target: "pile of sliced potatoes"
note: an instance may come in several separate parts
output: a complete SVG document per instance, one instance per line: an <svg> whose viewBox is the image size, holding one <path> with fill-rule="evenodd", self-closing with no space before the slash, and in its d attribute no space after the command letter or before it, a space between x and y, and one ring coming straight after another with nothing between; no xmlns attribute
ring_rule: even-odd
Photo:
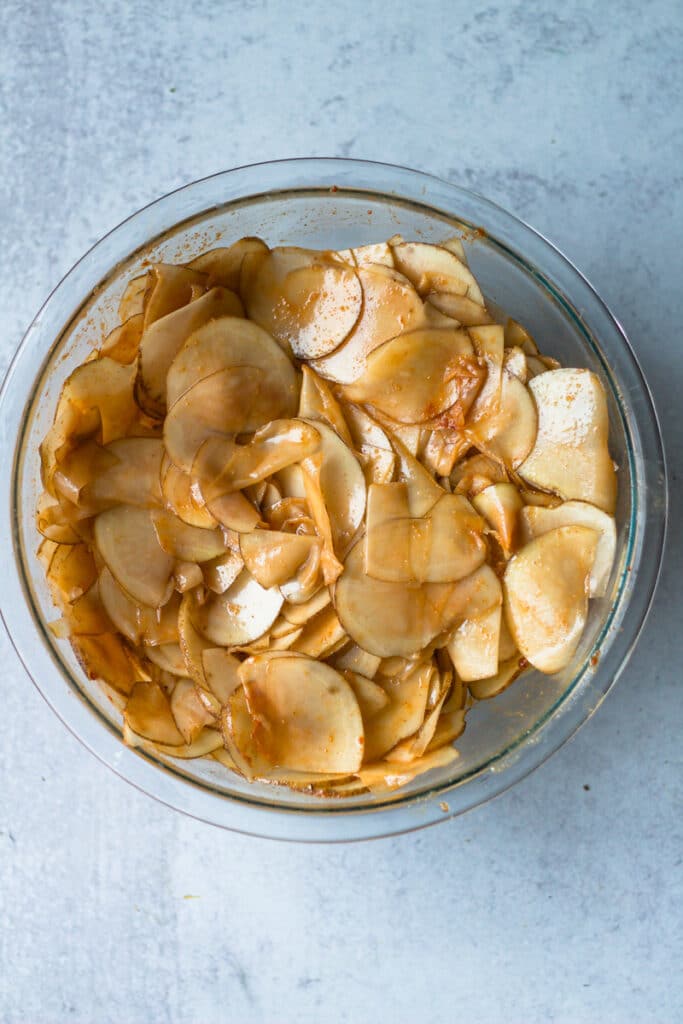
<svg viewBox="0 0 683 1024"><path fill-rule="evenodd" d="M101 683L123 713L125 741L176 758L213 757L241 775L325 795L390 790L458 756L453 746L473 702L497 696L529 665L551 674L571 662L585 626L589 598L606 594L614 560L616 475L608 450L608 416L603 388L594 374L544 357L521 324L495 324L457 238L437 245L395 239L341 252L273 248L253 237L203 253L186 266L157 264L129 283L120 301L120 324L64 384L53 424L41 447L44 491L37 510L41 559L61 618L51 626L57 636L69 638L87 674Z"/></svg>

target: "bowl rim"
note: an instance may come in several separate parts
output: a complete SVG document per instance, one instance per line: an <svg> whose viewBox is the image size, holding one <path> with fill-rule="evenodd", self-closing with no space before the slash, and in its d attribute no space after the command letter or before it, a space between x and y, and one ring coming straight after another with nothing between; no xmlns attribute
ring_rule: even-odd
<svg viewBox="0 0 683 1024"><path fill-rule="evenodd" d="M193 817L236 831L270 838L320 842L350 841L408 832L460 814L501 794L547 760L591 717L624 668L642 630L653 599L661 567L666 532L668 488L662 435L650 389L623 327L585 277L557 247L527 223L480 194L421 171L387 163L337 158L296 158L245 165L213 174L170 191L130 215L91 246L55 286L30 324L6 372L0 391L0 421L6 438L1 453L0 519L8 539L0 548L0 564L10 585L19 572L14 494L20 468L21 430L12 435L7 426L21 426L43 367L34 379L22 408L10 400L12 384L31 353L31 343L58 294L69 287L80 269L95 261L99 252L146 212L172 204L179 195L231 179L264 174L274 187L258 193L242 192L225 205L276 191L368 191L396 201L406 200L456 220L463 220L458 205L479 208L523 237L569 277L622 346L620 356L635 385L639 408L635 429L648 448L644 469L648 493L657 498L645 506L647 533L642 535L638 576L647 575L639 594L619 595L607 618L607 627L618 608L635 612L612 640L609 652L619 655L599 688L587 687L591 700L572 701L571 693L585 673L579 672L558 702L513 747L496 758L496 766L476 784L483 770L454 783L439 784L427 794L411 794L373 807L293 808L276 804L245 803L168 772L123 745L120 738L102 727L85 696L74 702L73 687L56 691L39 681L46 663L33 667L40 659L26 636L20 636L30 612L9 584L0 597L0 614L15 651L39 692L67 727L95 756L136 788ZM396 176L412 195L386 189L386 177ZM575 307L558 294L581 329ZM291 181L302 174L311 180L302 188ZM445 208L430 202L432 193L446 199ZM521 258L527 268L539 273L538 265ZM544 284L552 290L552 279L539 272ZM115 270L116 263L108 267L106 278ZM335 181L350 178L341 188Z"/></svg>

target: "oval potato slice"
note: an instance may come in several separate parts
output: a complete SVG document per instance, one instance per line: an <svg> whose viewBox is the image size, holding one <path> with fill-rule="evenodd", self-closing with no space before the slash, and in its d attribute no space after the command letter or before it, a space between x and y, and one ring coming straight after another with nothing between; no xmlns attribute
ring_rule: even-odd
<svg viewBox="0 0 683 1024"><path fill-rule="evenodd" d="M163 550L158 541L150 510L124 505L120 505L99 514L94 520L94 541L105 563L116 580L125 591L138 602L151 608L159 608L168 598L175 559Z"/></svg>
<svg viewBox="0 0 683 1024"><path fill-rule="evenodd" d="M554 673L568 665L575 653L586 623L589 582L599 538L595 530L576 525L557 528L541 535L523 548L509 562L504 576L505 612L511 633L522 655L541 672Z"/></svg>
<svg viewBox="0 0 683 1024"><path fill-rule="evenodd" d="M595 506L581 501L568 501L554 508L546 508L538 506L527 506L520 512L522 527L528 541L558 527L573 525L586 526L596 531L599 537L595 553L595 558L590 576L589 597L601 597L605 595L614 562L616 550L616 524L614 518Z"/></svg>
<svg viewBox="0 0 683 1024"><path fill-rule="evenodd" d="M203 606L197 608L195 615L196 628L217 647L234 647L247 644L263 636L275 621L281 609L284 599L278 588L264 588L244 569L235 582L221 595L211 595Z"/></svg>
<svg viewBox="0 0 683 1024"><path fill-rule="evenodd" d="M452 252L441 246L418 242L403 242L392 247L395 265L399 271L409 279L420 295L424 297L433 293L447 293L466 297L480 305L484 306L484 299L474 276L465 263Z"/></svg>

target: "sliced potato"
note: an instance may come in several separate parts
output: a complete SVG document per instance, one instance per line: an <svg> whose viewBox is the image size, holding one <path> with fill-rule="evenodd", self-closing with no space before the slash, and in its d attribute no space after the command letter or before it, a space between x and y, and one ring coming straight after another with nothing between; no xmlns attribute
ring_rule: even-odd
<svg viewBox="0 0 683 1024"><path fill-rule="evenodd" d="M154 321L143 333L140 342L137 387L138 398L143 408L152 414L163 413L166 408L166 379L173 360L190 335L209 321L224 316L238 317L243 315L242 303L234 292L218 287L212 289L194 301Z"/></svg>
<svg viewBox="0 0 683 1024"><path fill-rule="evenodd" d="M392 246L394 259L397 269L411 281L419 293L424 297L433 293L446 293L465 297L483 306L484 300L475 278L465 263L452 252L441 246L418 242L405 242Z"/></svg>
<svg viewBox="0 0 683 1024"><path fill-rule="evenodd" d="M183 745L184 739L176 724L167 695L159 684L152 682L137 682L133 687L124 711L124 720L133 731L144 738L173 747Z"/></svg>
<svg viewBox="0 0 683 1024"><path fill-rule="evenodd" d="M348 638L344 629L340 622L335 610L330 603L315 616L307 621L300 635L293 643L293 649L299 653L304 654L310 657L324 659L346 644Z"/></svg>
<svg viewBox="0 0 683 1024"><path fill-rule="evenodd" d="M84 484L80 499L85 505L100 509L115 504L124 504L151 507L162 505L160 479L163 445L159 439L144 437L124 437L109 443L103 450L112 460L106 467L95 473Z"/></svg>
<svg viewBox="0 0 683 1024"><path fill-rule="evenodd" d="M174 721L186 744L192 744L205 727L215 723L215 717L209 712L199 696L196 688L191 679L181 678L177 682L170 696L170 708Z"/></svg>
<svg viewBox="0 0 683 1024"><path fill-rule="evenodd" d="M247 644L264 635L278 616L284 599L278 588L264 588L244 569L235 582L221 595L211 595L203 606L197 610L195 618L196 624L201 633L216 646L233 647Z"/></svg>
<svg viewBox="0 0 683 1024"><path fill-rule="evenodd" d="M141 275L131 279L127 284L119 301L118 311L121 322L125 324L131 317L142 315L144 311L145 296L150 285L149 274L150 273L146 272Z"/></svg>
<svg viewBox="0 0 683 1024"><path fill-rule="evenodd" d="M467 428L472 442L503 462L507 468L517 469L527 456L536 442L538 419L535 404L526 386L516 377L503 370L498 410Z"/></svg>
<svg viewBox="0 0 683 1024"><path fill-rule="evenodd" d="M379 265L358 269L358 275L363 291L363 309L359 320L347 340L338 349L328 356L314 360L312 364L315 371L323 377L347 384L357 380L363 374L368 355L385 342L403 332L420 326L424 319L423 304L418 294L407 279L390 268Z"/></svg>
<svg viewBox="0 0 683 1024"><path fill-rule="evenodd" d="M107 335L100 349L100 356L109 358L123 365L130 365L136 361L143 332L143 314L140 312L129 317Z"/></svg>
<svg viewBox="0 0 683 1024"><path fill-rule="evenodd" d="M506 689L519 677L523 670L524 662L518 654L500 665L496 674L488 678L479 679L470 683L469 690L474 700L485 700L490 699L498 695Z"/></svg>
<svg viewBox="0 0 683 1024"><path fill-rule="evenodd" d="M616 553L616 524L614 518L595 506L581 501L568 501L554 508L527 506L520 513L522 526L526 539L530 540L558 527L577 525L585 526L596 531L599 536L589 582L589 597L603 597L606 593Z"/></svg>
<svg viewBox="0 0 683 1024"><path fill-rule="evenodd" d="M332 657L332 665L341 672L350 671L373 681L381 662L381 658L361 649L357 644L352 643L347 645Z"/></svg>
<svg viewBox="0 0 683 1024"><path fill-rule="evenodd" d="M385 689L371 679L357 672L348 669L343 671L343 675L353 690L359 705L364 723L388 705L389 697Z"/></svg>
<svg viewBox="0 0 683 1024"><path fill-rule="evenodd" d="M160 263L152 266L148 272L149 282L146 292L144 308L144 324L145 330L157 320L188 304L206 291L208 280L206 275L182 266Z"/></svg>
<svg viewBox="0 0 683 1024"><path fill-rule="evenodd" d="M538 409L538 431L534 446L518 470L522 478L538 488L557 492L564 500L575 499L593 504L610 514L614 512L616 497L616 474L607 446L609 422L605 393L599 378L589 370L564 368L546 372L532 379L528 385Z"/></svg>
<svg viewBox="0 0 683 1024"><path fill-rule="evenodd" d="M557 528L541 535L520 550L509 562L504 576L505 612L511 633L522 655L540 672L553 673L565 667L574 656L586 622L588 592L599 536L596 531L584 526L575 525Z"/></svg>
<svg viewBox="0 0 683 1024"><path fill-rule="evenodd" d="M477 617L468 617L458 626L451 636L446 646L450 657L457 672L461 679L466 682L493 676L498 672L499 647L502 615L502 606L497 606Z"/></svg>
<svg viewBox="0 0 683 1024"><path fill-rule="evenodd" d="M203 564L202 568L205 586L216 594L223 594L237 578L244 567L244 561L240 552L230 549L223 554L212 560Z"/></svg>
<svg viewBox="0 0 683 1024"><path fill-rule="evenodd" d="M410 424L426 422L448 410L451 418L456 415L452 407L457 407L463 420L482 384L483 372L474 359L474 350L466 331L429 328L405 333L388 341L369 354L363 375L345 390L351 401L370 403L398 422Z"/></svg>
<svg viewBox="0 0 683 1024"><path fill-rule="evenodd" d="M173 464L167 457L161 468L161 490L163 503L168 510L188 525L210 530L217 525L217 521L205 505L199 488L193 485L192 476Z"/></svg>
<svg viewBox="0 0 683 1024"><path fill-rule="evenodd" d="M312 548L320 543L317 538L276 531L256 530L240 537L240 551L245 566L262 587L269 588L282 585L294 577L299 569L308 558Z"/></svg>
<svg viewBox="0 0 683 1024"><path fill-rule="evenodd" d="M237 688L241 686L241 680L239 673L240 661L233 655L223 648L208 648L203 651L202 660L206 684L221 706L225 705Z"/></svg>
<svg viewBox="0 0 683 1024"><path fill-rule="evenodd" d="M296 626L304 624L329 604L331 600L331 595L328 587L321 587L314 595L304 602L294 603L286 601L282 608L282 614L289 622Z"/></svg>
<svg viewBox="0 0 683 1024"><path fill-rule="evenodd" d="M430 680L432 672L432 662L430 660L418 664L406 675L385 681L383 688L389 699L387 705L371 718L367 723L365 737L365 760L370 762L384 755L406 737L411 735L419 729L425 717Z"/></svg>
<svg viewBox="0 0 683 1024"><path fill-rule="evenodd" d="M520 539L520 515L524 505L515 486L507 482L498 482L485 488L472 498L472 505L486 520L495 532L504 554L507 559L517 549Z"/></svg>
<svg viewBox="0 0 683 1024"><path fill-rule="evenodd" d="M98 551L117 582L137 601L152 608L161 607L169 597L174 559L163 550L159 544L150 511L128 505L120 505L99 514L94 521L94 538Z"/></svg>
<svg viewBox="0 0 683 1024"><path fill-rule="evenodd" d="M91 552L86 544L79 543L72 545L57 545L52 555L46 573L53 599L61 606L72 603L84 595L93 585L97 577L97 568Z"/></svg>
<svg viewBox="0 0 683 1024"><path fill-rule="evenodd" d="M245 303L249 317L301 359L310 359L326 356L342 344L358 320L363 306L363 289L354 268L337 260L330 254L290 247L273 249L267 256L259 261L256 269L243 284Z"/></svg>
<svg viewBox="0 0 683 1024"><path fill-rule="evenodd" d="M137 681L145 678L138 662L125 644L121 636L114 633L93 636L73 636L70 642L87 678L100 680L108 684L116 693L128 696Z"/></svg>
<svg viewBox="0 0 683 1024"><path fill-rule="evenodd" d="M311 420L321 420L334 430L349 448L353 447L352 438L340 405L327 382L306 365L302 365L302 384L299 402L299 418Z"/></svg>
<svg viewBox="0 0 683 1024"><path fill-rule="evenodd" d="M183 678L186 674L186 669L185 660L180 647L178 643L168 643L155 646L149 646L145 648L144 655L154 664L163 671Z"/></svg>
<svg viewBox="0 0 683 1024"><path fill-rule="evenodd" d="M349 683L328 665L301 655L288 653L284 656L260 655L247 659L240 669L249 710L254 718L257 742L272 765L299 771L354 772L360 768L364 750L364 727L357 700Z"/></svg>
<svg viewBox="0 0 683 1024"><path fill-rule="evenodd" d="M331 428L321 422L311 421L309 425L315 427L320 437L320 456L321 460L319 472L305 458L302 463L306 493L313 517L316 518L316 496L312 493L317 489L309 487L311 479L316 482L329 519L333 549L343 557L362 523L366 505L366 488L365 479L361 466L352 451Z"/></svg>
<svg viewBox="0 0 683 1024"><path fill-rule="evenodd" d="M431 306L444 315L449 317L459 324L467 328L492 324L494 320L483 303L479 303L464 295L458 295L451 293L431 293L425 305Z"/></svg>
<svg viewBox="0 0 683 1024"><path fill-rule="evenodd" d="M161 509L152 511L152 520L159 545L166 553L183 562L200 563L211 561L226 553L226 544L221 530L217 528L209 529L189 525L172 513Z"/></svg>
<svg viewBox="0 0 683 1024"><path fill-rule="evenodd" d="M190 261L187 266L191 269L207 275L212 283L220 285L235 292L239 292L242 265L245 257L249 254L267 254L269 250L265 242L256 237L245 237L238 240L229 247L219 247L205 251Z"/></svg>

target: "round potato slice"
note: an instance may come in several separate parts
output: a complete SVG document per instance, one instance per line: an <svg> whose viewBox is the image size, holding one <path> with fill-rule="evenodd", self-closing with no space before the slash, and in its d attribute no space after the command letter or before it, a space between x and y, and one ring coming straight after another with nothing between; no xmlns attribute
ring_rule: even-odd
<svg viewBox="0 0 683 1024"><path fill-rule="evenodd" d="M222 532L219 528L208 529L189 525L172 513L164 510L156 510L151 514L159 544L168 554L183 562L198 563L208 562L226 553L226 545Z"/></svg>
<svg viewBox="0 0 683 1024"><path fill-rule="evenodd" d="M217 525L217 521L204 504L198 488L193 488L192 477L171 462L167 457L161 469L161 489L163 501L167 509L188 525L210 530Z"/></svg>
<svg viewBox="0 0 683 1024"><path fill-rule="evenodd" d="M176 724L167 695L159 684L152 682L137 682L132 690L124 711L124 722L137 734L152 741L175 747L184 744L184 739Z"/></svg>
<svg viewBox="0 0 683 1024"><path fill-rule="evenodd" d="M222 317L206 324L189 337L174 359L167 376L167 402L169 409L187 391L200 380L218 371L239 367L252 367L263 372L262 380L265 391L264 403L267 407L265 417L253 426L244 429L253 429L273 418L296 414L299 393L299 381L295 368L279 346L262 328L246 319L233 317Z"/></svg>
<svg viewBox="0 0 683 1024"><path fill-rule="evenodd" d="M363 375L345 390L351 401L370 403L398 422L410 424L429 421L457 404L463 419L481 386L484 374L474 357L474 350L467 332L456 329L440 329L432 328L401 334L369 354Z"/></svg>
<svg viewBox="0 0 683 1024"><path fill-rule="evenodd" d="M163 550L158 541L150 510L124 505L120 505L99 514L94 520L94 541L105 563L116 580L136 601L151 608L158 608L165 603L172 588L171 576L174 565L174 558Z"/></svg>
<svg viewBox="0 0 683 1024"><path fill-rule="evenodd" d="M159 263L152 266L148 272L148 285L146 289L144 301L144 324L145 330L157 320L190 303L204 293L207 289L208 279L206 275L179 265Z"/></svg>
<svg viewBox="0 0 683 1024"><path fill-rule="evenodd" d="M614 518L595 506L582 501L568 501L554 508L547 508L536 506L526 506L520 513L522 528L528 541L558 527L573 525L586 526L596 531L599 537L590 578L589 597L603 597L606 592L614 561L616 549L616 524Z"/></svg>
<svg viewBox="0 0 683 1024"><path fill-rule="evenodd" d="M80 498L84 504L102 507L111 504L127 504L145 507L161 505L160 473L163 450L163 443L156 438L126 437L112 442L103 449L117 460L102 472L96 475L85 485Z"/></svg>
<svg viewBox="0 0 683 1024"><path fill-rule="evenodd" d="M360 768L364 750L364 727L357 699L349 683L330 666L308 657L287 652L286 656L257 655L248 659L241 666L240 671L249 710L255 721L257 743L273 767L287 768L292 770L336 773L355 772Z"/></svg>
<svg viewBox="0 0 683 1024"><path fill-rule="evenodd" d="M292 351L300 359L311 359L328 355L342 343L356 324L362 309L363 291L355 270L329 254L293 248L274 248L267 257L259 261L255 273L248 275L243 283L245 302L249 317Z"/></svg>
<svg viewBox="0 0 683 1024"><path fill-rule="evenodd" d="M484 416L470 427L467 432L474 443L479 445L492 455L502 460L507 467L517 469L530 453L536 442L538 419L535 403L528 389L518 378L504 370L501 379L499 403L497 409Z"/></svg>
<svg viewBox="0 0 683 1024"><path fill-rule="evenodd" d="M207 275L212 283L220 285L235 292L239 292L242 265L245 257L249 254L267 254L269 250L267 244L257 237L245 237L238 240L229 247L218 247L202 253L187 264L189 268Z"/></svg>
<svg viewBox="0 0 683 1024"><path fill-rule="evenodd" d="M504 576L505 612L511 633L522 655L541 672L554 673L565 667L574 656L586 622L589 583L599 537L596 530L576 525L557 528L541 535L523 548L509 562Z"/></svg>
<svg viewBox="0 0 683 1024"><path fill-rule="evenodd" d="M312 366L319 375L346 384L357 380L363 373L368 355L385 342L403 332L418 327L423 322L424 314L422 301L413 287L407 279L390 268L376 265L357 270L363 290L364 300L361 317L346 341L330 355L313 361Z"/></svg>
<svg viewBox="0 0 683 1024"><path fill-rule="evenodd" d="M362 523L366 506L366 486L364 473L358 460L350 448L330 427L318 421L306 421L319 432L321 464L317 480L329 520L334 550L343 557ZM309 480L316 475L308 472L305 479ZM310 469L304 460L304 469Z"/></svg>
<svg viewBox="0 0 683 1024"><path fill-rule="evenodd" d="M243 315L242 303L234 292L218 287L212 289L196 300L154 321L144 332L140 341L137 386L137 397L144 410L152 414L163 413L166 408L166 379L173 360L184 343L192 333L209 321L222 316L238 317Z"/></svg>
<svg viewBox="0 0 683 1024"><path fill-rule="evenodd" d="M465 263L452 252L443 247L426 243L414 242L405 242L392 246L395 265L399 271L409 279L420 295L424 297L433 293L447 293L466 297L480 305L484 305L484 299L474 276Z"/></svg>
<svg viewBox="0 0 683 1024"><path fill-rule="evenodd" d="M320 545L317 537L265 530L256 530L240 537L240 550L246 568L263 587L268 588L284 584L295 576L298 570L308 558L313 547Z"/></svg>
<svg viewBox="0 0 683 1024"><path fill-rule="evenodd" d="M204 605L196 609L195 616L196 628L217 647L234 647L250 643L265 634L276 619L284 602L284 598L277 587L267 589L261 586L247 570L243 571L223 595L211 595Z"/></svg>

